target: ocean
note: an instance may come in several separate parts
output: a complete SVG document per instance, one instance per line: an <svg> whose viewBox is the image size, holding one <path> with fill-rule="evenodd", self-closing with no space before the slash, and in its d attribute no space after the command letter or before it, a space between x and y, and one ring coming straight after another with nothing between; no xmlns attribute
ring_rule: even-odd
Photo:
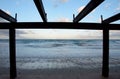
<svg viewBox="0 0 120 79"><path fill-rule="evenodd" d="M60 40L36 39L17 39L16 42L16 53L17 69L54 69L71 68L79 68L83 69L87 68L89 69L96 68L101 69L102 65L102 62L103 46L102 40L91 39L87 40L88 39L82 40ZM109 45L110 51L110 67L112 68L117 67L115 68L120 69L120 40L110 40L110 47ZM1 39L0 42L0 68L9 68L9 40Z"/></svg>

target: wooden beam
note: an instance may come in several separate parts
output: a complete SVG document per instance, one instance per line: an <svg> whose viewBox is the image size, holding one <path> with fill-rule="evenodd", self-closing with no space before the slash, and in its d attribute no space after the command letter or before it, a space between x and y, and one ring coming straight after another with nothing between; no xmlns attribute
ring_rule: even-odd
<svg viewBox="0 0 120 79"><path fill-rule="evenodd" d="M105 0L91 0L87 5L76 17L77 18L74 18L73 22L77 23L82 19L94 9L104 1Z"/></svg>
<svg viewBox="0 0 120 79"><path fill-rule="evenodd" d="M103 61L102 66L103 64L102 69L102 76L107 77L109 76L109 32L110 28L112 30L119 30L116 28L120 27L120 25L116 27L114 26L111 27L107 26L109 23L116 21L120 19L120 13L118 13L118 14L111 17L107 19L102 21L103 27L104 25L103 32Z"/></svg>
<svg viewBox="0 0 120 79"><path fill-rule="evenodd" d="M15 34L15 30L16 29L13 28L9 29L9 40L10 54L10 79L15 79L17 77L16 64L16 45Z"/></svg>
<svg viewBox="0 0 120 79"><path fill-rule="evenodd" d="M102 25L99 23L61 23L57 22L59 23L55 22L44 23L42 22L32 22L34 23L30 22L31 23L27 22L20 22L16 23L0 23L0 29L7 29L11 28L20 29L26 29L24 28L29 29L34 29L32 28L41 29L88 29L88 30L90 29L93 30L91 29L96 30L102 30Z"/></svg>
<svg viewBox="0 0 120 79"><path fill-rule="evenodd" d="M117 14L107 19L103 20L103 24L104 23L108 24L115 21L120 20L120 13Z"/></svg>
<svg viewBox="0 0 120 79"><path fill-rule="evenodd" d="M16 22L17 20L5 12L0 9L0 17L1 17L6 20L12 22Z"/></svg>
<svg viewBox="0 0 120 79"><path fill-rule="evenodd" d="M0 29L8 29L12 28L19 29L26 29L24 28L29 29L81 29L96 30L103 30L104 26L100 23L67 23L53 22L44 23L42 22L20 22L16 23L0 23ZM108 29L111 30L120 30L120 24L106 24L107 27L108 25Z"/></svg>
<svg viewBox="0 0 120 79"><path fill-rule="evenodd" d="M104 77L108 77L109 75L109 30L108 25L107 27L104 23L103 34L103 56L102 69L102 76Z"/></svg>
<svg viewBox="0 0 120 79"><path fill-rule="evenodd" d="M41 16L43 20L43 22L47 22L47 14L45 12L44 7L42 1L43 0L34 0L34 2L39 12L39 13Z"/></svg>

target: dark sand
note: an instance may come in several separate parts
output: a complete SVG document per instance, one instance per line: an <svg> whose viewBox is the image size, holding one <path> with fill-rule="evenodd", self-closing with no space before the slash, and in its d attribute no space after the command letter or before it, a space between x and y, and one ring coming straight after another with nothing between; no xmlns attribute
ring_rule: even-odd
<svg viewBox="0 0 120 79"><path fill-rule="evenodd" d="M120 72L116 71L115 71L111 73L110 71L110 75L109 78L106 78L102 77L101 72L101 70L99 69L88 69L72 68L64 68L66 69L62 68L64 69L37 69L32 70L28 69L30 70L25 69L27 70L23 69L24 70L20 69L16 70L18 71L17 75L18 74L16 79L120 79ZM0 75L0 79L9 79L8 73Z"/></svg>

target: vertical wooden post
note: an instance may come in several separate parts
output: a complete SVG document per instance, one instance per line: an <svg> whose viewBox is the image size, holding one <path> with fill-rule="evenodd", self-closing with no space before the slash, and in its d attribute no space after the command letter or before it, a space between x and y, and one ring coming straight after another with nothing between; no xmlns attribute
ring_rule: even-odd
<svg viewBox="0 0 120 79"><path fill-rule="evenodd" d="M16 46L15 35L15 28L10 28L9 31L9 40L10 44L9 42L10 54L10 79L15 79L17 75L16 70L16 48L15 44Z"/></svg>
<svg viewBox="0 0 120 79"><path fill-rule="evenodd" d="M16 23L17 21L17 14L16 12L15 17Z"/></svg>
<svg viewBox="0 0 120 79"><path fill-rule="evenodd" d="M75 14L73 14L73 21L74 23L75 15Z"/></svg>
<svg viewBox="0 0 120 79"><path fill-rule="evenodd" d="M103 32L103 56L102 69L102 76L107 77L109 76L109 30L107 24L103 24L103 29L104 27Z"/></svg>

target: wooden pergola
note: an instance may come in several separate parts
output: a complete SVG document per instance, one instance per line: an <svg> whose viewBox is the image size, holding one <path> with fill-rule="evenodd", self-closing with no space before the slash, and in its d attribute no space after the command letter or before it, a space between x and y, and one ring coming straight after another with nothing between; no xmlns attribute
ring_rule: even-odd
<svg viewBox="0 0 120 79"><path fill-rule="evenodd" d="M67 23L59 22L47 22L47 14L45 12L44 7L42 1L43 0L34 0L34 2L42 19L43 19L43 22L17 22L17 13L15 16L15 18L14 18L6 13L4 11L0 10L0 17L2 17L2 18L7 20L11 23L0 23L0 29L9 29L9 42L10 52L9 50L10 54L10 79L15 79L17 77L16 60L16 41L15 43L16 39L15 34L16 34L15 29L50 29L48 28L53 29L79 29L96 30L102 30L103 32L103 53L102 70L102 76L105 77L109 77L109 30L120 30L120 24L110 24L110 23L115 21L120 20L120 13L117 14L111 17L104 20L103 19L101 15L101 18L102 22L100 23L84 23L78 22L82 19L87 15L94 9L101 4L104 0L91 0L87 5L77 16L73 18L73 22L65 22Z"/></svg>

